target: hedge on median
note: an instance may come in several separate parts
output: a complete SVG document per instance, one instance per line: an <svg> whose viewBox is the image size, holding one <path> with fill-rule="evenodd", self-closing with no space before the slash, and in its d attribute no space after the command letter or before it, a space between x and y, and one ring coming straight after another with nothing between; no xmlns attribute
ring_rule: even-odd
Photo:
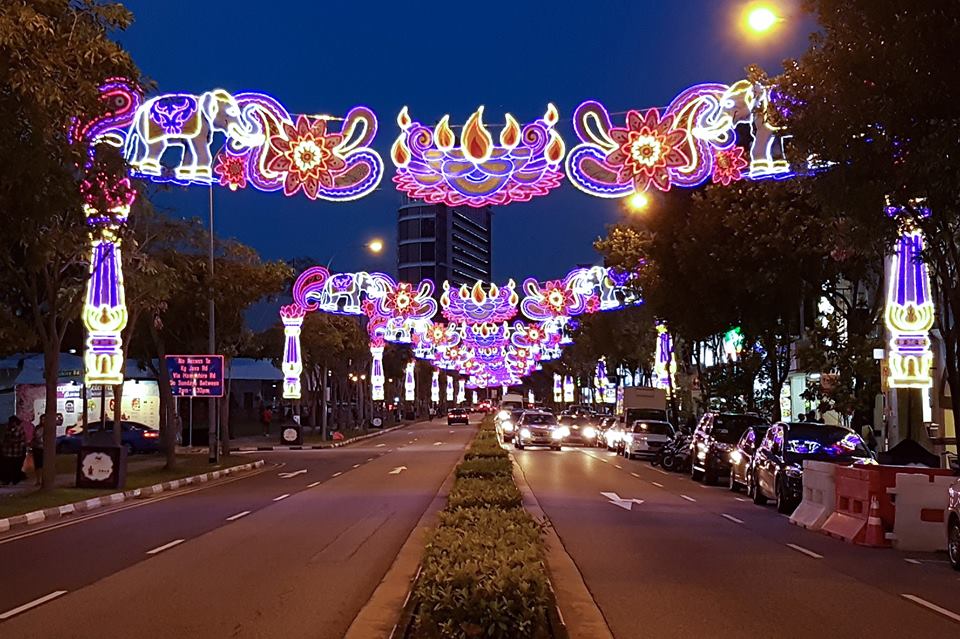
<svg viewBox="0 0 960 639"><path fill-rule="evenodd" d="M413 636L418 639L440 639L470 637L497 639L544 639L549 637L548 611L553 602L544 562L543 527L521 507L521 495L512 479L512 462L496 440L489 418L482 425L463 462L457 467L456 480L436 530L426 548L414 594L419 603L414 621ZM491 441L502 454L495 453Z"/></svg>

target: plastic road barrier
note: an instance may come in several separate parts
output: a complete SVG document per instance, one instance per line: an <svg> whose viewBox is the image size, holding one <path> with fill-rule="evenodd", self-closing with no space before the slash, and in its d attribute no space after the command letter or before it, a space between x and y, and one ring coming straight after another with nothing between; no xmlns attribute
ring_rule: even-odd
<svg viewBox="0 0 960 639"><path fill-rule="evenodd" d="M815 461L804 461L803 468L803 496L801 502L790 518L791 523L813 531L820 530L824 523L834 511L836 502L835 487L835 477L837 465L832 463Z"/></svg>
<svg viewBox="0 0 960 639"><path fill-rule="evenodd" d="M945 516L948 503L948 488L956 479L951 476L934 476L926 474L897 473L895 487L887 492L896 496L896 516L892 534L886 535L898 549L912 551L937 551L946 549Z"/></svg>

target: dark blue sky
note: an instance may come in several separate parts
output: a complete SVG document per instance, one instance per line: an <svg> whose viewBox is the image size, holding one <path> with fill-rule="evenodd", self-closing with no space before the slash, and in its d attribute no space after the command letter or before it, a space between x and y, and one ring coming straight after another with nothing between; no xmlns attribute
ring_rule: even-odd
<svg viewBox="0 0 960 639"><path fill-rule="evenodd" d="M401 198L393 188L389 148L398 133L395 114L406 104L414 118L430 124L449 112L452 122L461 123L480 104L486 105L485 121L499 123L507 110L523 123L542 115L548 101L557 105L561 115L560 131L570 149L575 143L569 119L578 104L589 97L603 102L611 112L666 104L684 87L706 81L731 82L742 78L745 65L755 62L776 73L782 59L802 53L812 24L797 15L795 0L772 0L787 16L787 22L764 43L748 43L738 30L737 18L745 2L738 0L523 0L479 2L374 0L350 2L262 0L125 0L137 21L120 39L160 92L197 92L220 87L234 92L254 90L272 94L292 112L344 114L352 105L367 105L377 113L381 127L374 145L387 162L387 173L377 192L357 202L336 204L255 191L215 190L216 231L254 246L268 259L311 255L323 263L332 257L334 270L395 270L396 208ZM494 210L494 278L556 277L577 263L595 261L591 242L624 215L617 202L591 198L566 183L547 197ZM158 204L183 216L207 216L207 190L175 188L154 198ZM373 236L382 237L390 250L377 258L357 247Z"/></svg>

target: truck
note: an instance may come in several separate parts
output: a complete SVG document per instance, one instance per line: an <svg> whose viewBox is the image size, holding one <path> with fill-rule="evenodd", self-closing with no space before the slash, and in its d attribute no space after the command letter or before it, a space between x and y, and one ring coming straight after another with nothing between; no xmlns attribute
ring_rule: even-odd
<svg viewBox="0 0 960 639"><path fill-rule="evenodd" d="M645 387L622 387L618 410L620 421L630 424L638 420L651 420L668 421L667 401L666 390L661 388Z"/></svg>

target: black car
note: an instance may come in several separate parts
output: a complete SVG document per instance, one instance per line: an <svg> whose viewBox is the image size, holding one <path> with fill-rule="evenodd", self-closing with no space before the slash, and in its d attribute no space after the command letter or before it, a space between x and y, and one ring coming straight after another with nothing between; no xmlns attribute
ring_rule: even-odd
<svg viewBox="0 0 960 639"><path fill-rule="evenodd" d="M566 433L565 427L559 425L556 418L553 414L545 412L525 411L521 416L516 426L517 428L514 439L514 446L518 449L522 449L526 446L548 446L554 450L561 450L563 437Z"/></svg>
<svg viewBox="0 0 960 639"><path fill-rule="evenodd" d="M453 408L448 411L447 420L448 426L457 423L469 425L469 413L467 409L463 408Z"/></svg>
<svg viewBox="0 0 960 639"><path fill-rule="evenodd" d="M113 422L107 421L105 431L101 429L101 423L88 424L87 429L71 429L70 433L56 438L56 449L58 453L73 454L79 453L81 446L85 443L112 443ZM121 445L126 447L128 454L143 453L153 453L160 451L160 438L159 431L136 422L122 421Z"/></svg>
<svg viewBox="0 0 960 639"><path fill-rule="evenodd" d="M824 461L836 463L848 463L873 460L872 454L860 436L847 428L813 423L784 423L780 422L770 427L755 453L748 488L756 504L765 504L769 498L776 500L778 513L790 514L802 500L802 484L803 460Z"/></svg>
<svg viewBox="0 0 960 639"><path fill-rule="evenodd" d="M767 423L761 417L749 414L719 413L708 412L702 418L693 436L691 473L694 480L702 479L706 484L714 484L718 478L730 470L730 453L747 428Z"/></svg>
<svg viewBox="0 0 960 639"><path fill-rule="evenodd" d="M768 428L766 424L748 427L741 437L734 449L730 454L729 487L731 491L739 491L741 487L747 487L752 460L757 447L762 440Z"/></svg>
<svg viewBox="0 0 960 639"><path fill-rule="evenodd" d="M558 419L558 423L562 426L567 428L568 433L563 439L563 443L568 445L575 444L590 446L596 446L597 420L593 415L582 414L580 415L561 415Z"/></svg>

